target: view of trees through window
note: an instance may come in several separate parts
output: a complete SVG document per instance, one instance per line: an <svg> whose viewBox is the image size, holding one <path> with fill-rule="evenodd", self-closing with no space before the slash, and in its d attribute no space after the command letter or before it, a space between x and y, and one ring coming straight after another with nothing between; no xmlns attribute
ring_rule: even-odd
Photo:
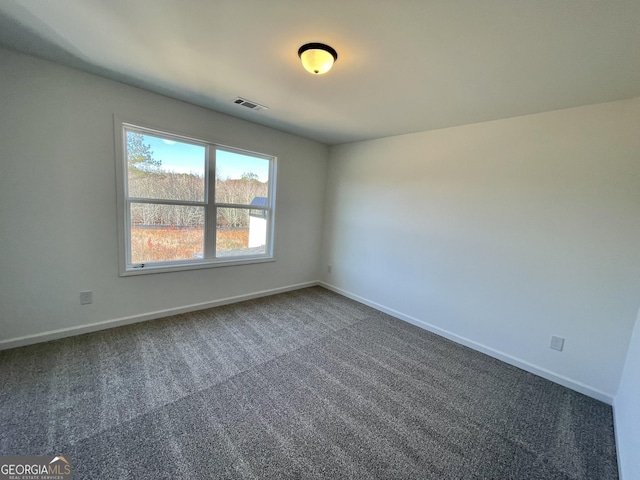
<svg viewBox="0 0 640 480"><path fill-rule="evenodd" d="M130 205L130 263L142 263L202 258L204 250L207 193L206 176L206 146L158 137L132 130L126 130L127 188ZM215 188L216 256L230 256L264 252L267 228L256 219L260 218L266 226L265 210L252 210L249 206L265 206L269 191L269 160L222 149L215 149L216 167L215 181L209 186Z"/></svg>

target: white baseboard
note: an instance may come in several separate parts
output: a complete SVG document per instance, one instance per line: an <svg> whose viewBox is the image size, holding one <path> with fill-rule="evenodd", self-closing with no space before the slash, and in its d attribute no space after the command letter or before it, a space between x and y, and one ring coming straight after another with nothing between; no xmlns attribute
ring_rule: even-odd
<svg viewBox="0 0 640 480"><path fill-rule="evenodd" d="M316 281L304 283L255 292L211 301L174 308L166 309L125 317L78 326L44 332L0 341L0 350L4 350L48 341L107 329L159 318L230 304L291 291L318 285Z"/></svg>
<svg viewBox="0 0 640 480"><path fill-rule="evenodd" d="M479 343L418 319L332 285L322 281L317 283L328 289L409 323L490 356L573 390L611 405L614 399L613 395L580 382L555 373L551 371Z"/></svg>

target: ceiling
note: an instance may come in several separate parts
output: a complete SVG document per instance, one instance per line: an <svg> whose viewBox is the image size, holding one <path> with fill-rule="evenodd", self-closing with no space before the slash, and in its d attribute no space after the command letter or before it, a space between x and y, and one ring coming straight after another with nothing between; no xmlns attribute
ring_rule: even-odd
<svg viewBox="0 0 640 480"><path fill-rule="evenodd" d="M1 0L0 5L0 45L325 143L335 144L498 119L563 108L640 96L640 0L155 0ZM339 57L332 71L319 77L304 71L296 54L300 45L310 42L325 42L337 50ZM232 103L238 95L270 108L257 112Z"/></svg>

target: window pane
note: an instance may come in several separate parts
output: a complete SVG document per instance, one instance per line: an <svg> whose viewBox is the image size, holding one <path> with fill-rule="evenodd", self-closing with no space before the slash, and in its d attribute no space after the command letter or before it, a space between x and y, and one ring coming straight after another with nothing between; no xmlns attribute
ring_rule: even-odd
<svg viewBox="0 0 640 480"><path fill-rule="evenodd" d="M216 189L215 202L220 203L250 205L255 198L268 198L269 165L270 161L265 159L223 150L216 150Z"/></svg>
<svg viewBox="0 0 640 480"><path fill-rule="evenodd" d="M127 130L128 193L130 197L195 201L204 202L205 194L205 165L206 151L205 147L162 138L134 131Z"/></svg>
<svg viewBox="0 0 640 480"><path fill-rule="evenodd" d="M263 210L252 210L240 208L217 208L216 244L216 257L227 257L249 255L260 255L266 253L267 228L267 212Z"/></svg>
<svg viewBox="0 0 640 480"><path fill-rule="evenodd" d="M204 247L204 207L186 206L131 203L131 264L181 260L190 260L196 258L202 258Z"/></svg>

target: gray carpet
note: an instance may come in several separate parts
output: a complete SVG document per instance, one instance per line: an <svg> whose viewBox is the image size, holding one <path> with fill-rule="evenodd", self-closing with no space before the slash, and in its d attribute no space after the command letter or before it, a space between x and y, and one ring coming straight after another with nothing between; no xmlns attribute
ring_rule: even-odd
<svg viewBox="0 0 640 480"><path fill-rule="evenodd" d="M72 462L75 479L217 478L224 479L291 478L364 479L616 479L617 469L611 407L318 287L289 293L42 344L0 352L0 455L63 455Z"/></svg>

